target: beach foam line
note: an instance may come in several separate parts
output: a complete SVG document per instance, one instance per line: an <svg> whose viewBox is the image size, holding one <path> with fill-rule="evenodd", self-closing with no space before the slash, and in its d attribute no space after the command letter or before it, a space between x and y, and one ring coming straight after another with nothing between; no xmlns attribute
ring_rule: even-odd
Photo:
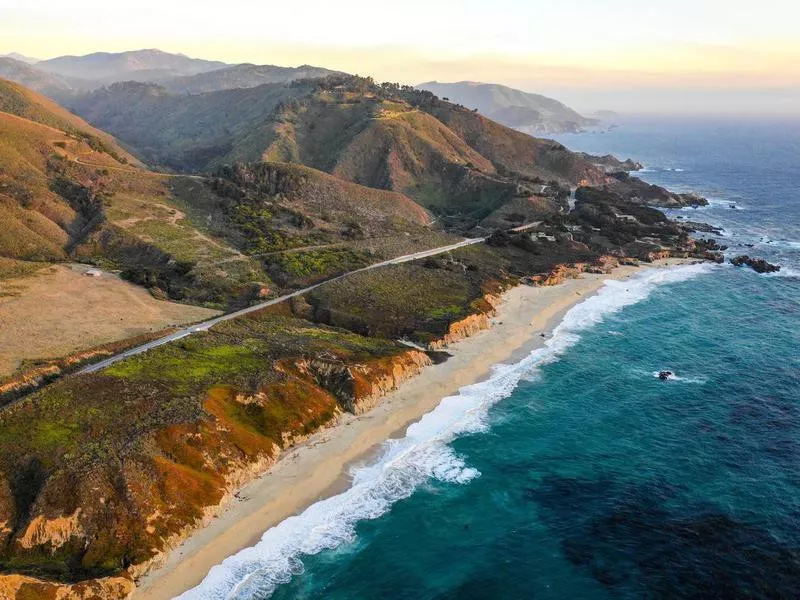
<svg viewBox="0 0 800 600"><path fill-rule="evenodd" d="M488 380L461 388L458 394L444 398L436 408L408 427L404 438L386 440L381 456L370 465L358 467L351 472L352 484L346 491L315 503L300 514L286 519L265 532L258 543L231 556L212 568L200 584L178 597L182 600L207 600L268 598L281 585L303 572L302 557L353 542L356 537L356 526L361 520L375 519L387 513L396 501L409 497L421 485L430 480L464 484L481 475L452 450L448 443L457 437L486 430L489 408L511 394L523 378L530 377L540 366L554 361L579 340L581 332L603 321L606 316L645 299L660 285L688 280L713 269L714 265L704 263L643 271L624 281L607 280L598 292L570 309L545 344L517 363L496 365Z"/></svg>

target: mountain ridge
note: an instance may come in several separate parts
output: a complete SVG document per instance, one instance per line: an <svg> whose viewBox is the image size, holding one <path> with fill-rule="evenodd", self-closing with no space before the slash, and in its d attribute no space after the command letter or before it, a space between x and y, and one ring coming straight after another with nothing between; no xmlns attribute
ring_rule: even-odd
<svg viewBox="0 0 800 600"><path fill-rule="evenodd" d="M555 99L539 94L522 91L505 85L468 81L449 83L430 81L415 87L430 91L441 97L447 97L452 101L478 111L492 120L532 135L574 132L597 124L597 120L587 118Z"/></svg>
<svg viewBox="0 0 800 600"><path fill-rule="evenodd" d="M113 53L107 52L98 52L85 55L67 55L41 61L35 64L37 69L67 77L110 83L124 79L126 74L135 74L140 78L144 76L148 80L156 80L170 76L193 75L228 66L225 62L191 58L185 55L168 53L157 49L145 49Z"/></svg>
<svg viewBox="0 0 800 600"><path fill-rule="evenodd" d="M300 79L323 77L341 72L310 65L290 67L244 63L236 64L192 58L182 54L169 53L155 49L113 53L101 52L84 55L66 55L44 60L23 60L15 53L0 57L0 77L13 80L67 105L77 96L120 82L159 83L174 93L194 94L230 89L255 87L267 83L285 83Z"/></svg>

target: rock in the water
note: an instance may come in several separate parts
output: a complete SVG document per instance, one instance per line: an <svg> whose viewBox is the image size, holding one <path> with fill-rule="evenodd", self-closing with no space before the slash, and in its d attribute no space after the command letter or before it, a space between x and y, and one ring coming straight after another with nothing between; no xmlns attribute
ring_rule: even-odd
<svg viewBox="0 0 800 600"><path fill-rule="evenodd" d="M660 371L658 375L659 379L663 381L663 380L667 380L674 374L670 371Z"/></svg>
<svg viewBox="0 0 800 600"><path fill-rule="evenodd" d="M744 266L748 266L759 273L770 273L780 271L781 267L780 266L769 263L763 259L752 258L747 255L742 255L731 259L731 263L735 266L739 267Z"/></svg>

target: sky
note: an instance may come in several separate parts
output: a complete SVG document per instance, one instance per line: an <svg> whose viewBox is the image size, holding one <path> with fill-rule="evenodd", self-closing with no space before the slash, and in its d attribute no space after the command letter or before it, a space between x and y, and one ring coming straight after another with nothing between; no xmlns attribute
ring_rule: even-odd
<svg viewBox="0 0 800 600"><path fill-rule="evenodd" d="M361 0L303 0L272 2L268 0L138 0L124 3L107 0L0 0L0 53L16 52L44 59L57 55L153 48L216 60L292 66L311 64L403 83L470 80L501 83L525 90L551 94L582 110L607 109L634 112L800 112L800 2L789 0L639 0L407 0L389 3Z"/></svg>

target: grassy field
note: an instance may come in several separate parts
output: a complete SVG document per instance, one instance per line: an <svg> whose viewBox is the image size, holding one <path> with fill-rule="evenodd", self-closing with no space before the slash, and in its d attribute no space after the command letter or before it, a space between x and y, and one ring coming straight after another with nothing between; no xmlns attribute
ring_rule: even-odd
<svg viewBox="0 0 800 600"><path fill-rule="evenodd" d="M0 281L0 327L3 332L3 342L0 348L0 376L9 375L25 360L56 357L171 326L209 318L218 313L204 308L156 300L145 290L105 272L102 277L88 277L82 274L82 269L61 265L51 265L16 278Z"/></svg>

